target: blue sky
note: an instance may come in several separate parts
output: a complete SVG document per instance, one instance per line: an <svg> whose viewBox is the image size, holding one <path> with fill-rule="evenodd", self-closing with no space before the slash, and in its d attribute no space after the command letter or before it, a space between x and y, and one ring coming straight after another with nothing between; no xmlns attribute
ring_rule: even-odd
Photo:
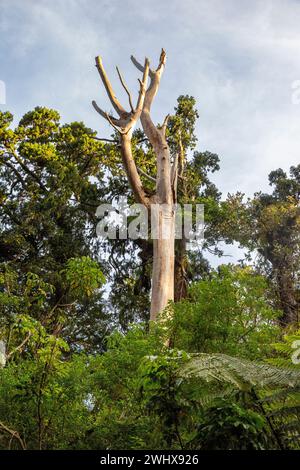
<svg viewBox="0 0 300 470"><path fill-rule="evenodd" d="M118 83L114 65L119 65L132 91L138 91L138 73L129 60L132 53L142 60L146 54L155 65L162 46L166 49L168 57L167 66L153 108L154 119L161 122L164 116L172 110L179 94L191 94L196 98L200 115L197 129L199 150L208 150L220 154L221 170L213 179L225 195L238 190L250 195L255 191L268 189L267 174L278 166L288 170L289 166L299 163L300 119L300 106L292 103L292 83L300 78L300 1L289 0L160 0L0 0L0 80L5 80L7 91L7 104L0 109L9 109L18 118L38 104L59 110L63 121L81 120L98 131L101 136L109 136L109 126L95 113L90 103L94 99L108 111L110 107L94 66L94 56L100 54L117 92L126 104L126 99Z"/></svg>

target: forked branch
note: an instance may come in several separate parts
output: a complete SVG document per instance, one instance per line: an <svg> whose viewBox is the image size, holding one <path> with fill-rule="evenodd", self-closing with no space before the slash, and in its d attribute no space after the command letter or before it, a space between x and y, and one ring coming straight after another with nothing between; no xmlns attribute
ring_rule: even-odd
<svg viewBox="0 0 300 470"><path fill-rule="evenodd" d="M107 92L109 98L115 110L121 118L122 117L126 117L128 113L125 110L120 103L116 97L110 82L108 78L102 63L102 59L99 55L95 59L97 69Z"/></svg>
<svg viewBox="0 0 300 470"><path fill-rule="evenodd" d="M120 118L116 118L104 111L93 101L92 103L96 111L109 122L114 129L120 134L120 140L123 165L127 175L129 183L136 197L137 201L143 204L147 207L149 204L149 200L144 189L132 154L131 143L132 132L133 128L140 117L143 109L149 72L149 62L147 58L143 67L143 78L139 81L140 87L136 107L133 107L131 95L118 68L117 69L120 81L128 96L131 110L128 112L121 106L114 93L111 84L105 71L100 57L96 57L96 65L103 83L107 92L109 98L115 110L116 110Z"/></svg>
<svg viewBox="0 0 300 470"><path fill-rule="evenodd" d="M104 118L122 135L128 134L140 117L143 107L145 97L149 71L149 63L148 59L145 59L145 64L143 68L143 80L139 80L140 86L138 101L135 110L133 107L131 95L117 67L117 70L121 83L128 95L131 109L128 113L122 106L116 97L114 93L110 82L104 68L100 57L96 57L96 64L99 74L107 92L109 98L115 110L116 110L120 118L116 118L106 112L99 107L95 101L92 102L94 109Z"/></svg>
<svg viewBox="0 0 300 470"><path fill-rule="evenodd" d="M128 96L129 103L131 110L132 113L134 113L134 109L133 107L131 95L127 86L124 80L118 67L116 67L117 72L121 83L124 89Z"/></svg>
<svg viewBox="0 0 300 470"><path fill-rule="evenodd" d="M150 84L146 92L143 109L141 116L141 120L144 131L155 150L161 142L161 134L157 128L154 124L150 116L150 112L152 103L155 96L158 90L162 73L164 69L166 61L166 54L163 48L160 55L159 63L157 69L155 70L150 69L149 72L150 80ZM131 60L138 70L144 71L144 67L131 55Z"/></svg>

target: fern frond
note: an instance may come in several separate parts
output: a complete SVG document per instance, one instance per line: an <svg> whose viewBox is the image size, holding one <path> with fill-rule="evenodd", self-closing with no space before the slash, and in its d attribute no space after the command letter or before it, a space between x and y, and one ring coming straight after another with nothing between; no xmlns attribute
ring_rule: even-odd
<svg viewBox="0 0 300 470"><path fill-rule="evenodd" d="M200 393L197 397L197 403L203 408L208 408L213 405L214 405L216 401L226 397L227 396L232 392L232 388L224 387L220 388L220 386L218 389L214 391L210 389L206 390L202 389Z"/></svg>
<svg viewBox="0 0 300 470"><path fill-rule="evenodd" d="M281 432L290 432L294 434L294 436L300 437L300 426L299 421L298 419L285 424L284 424L278 428Z"/></svg>
<svg viewBox="0 0 300 470"><path fill-rule="evenodd" d="M260 403L267 403L274 404L278 402L285 402L289 400L296 400L300 403L300 386L298 386L291 388L287 388L281 389L260 399Z"/></svg>
<svg viewBox="0 0 300 470"><path fill-rule="evenodd" d="M181 376L188 379L199 378L208 382L213 381L229 383L241 390L248 391L255 387L261 388L288 387L293 387L300 386L300 372L293 370L271 366L268 364L263 364L252 362L248 360L229 356L222 354L209 354L202 353L198 354L194 354L189 361L184 364L180 372Z"/></svg>
<svg viewBox="0 0 300 470"><path fill-rule="evenodd" d="M283 407L274 411L273 411L268 415L273 418L278 417L282 418L285 417L295 416L299 417L300 415L300 405L297 405L293 406L289 406ZM298 422L298 426L300 426L299 424Z"/></svg>

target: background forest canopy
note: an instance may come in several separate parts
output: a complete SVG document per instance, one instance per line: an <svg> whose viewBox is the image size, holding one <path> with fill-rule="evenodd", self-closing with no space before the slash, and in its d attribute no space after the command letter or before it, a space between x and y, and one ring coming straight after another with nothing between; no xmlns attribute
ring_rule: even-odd
<svg viewBox="0 0 300 470"><path fill-rule="evenodd" d="M16 126L10 112L0 112L0 360L0 449L298 449L300 440L299 413L300 375L299 364L300 332L299 328L300 298L299 260L300 250L300 165L291 167L288 174L280 168L270 172L270 193L258 192L248 199L239 191L224 198L213 182L213 174L221 168L219 156L208 151L198 151L195 127L198 114L194 97L181 94L168 121L162 124L172 159L178 158L177 200L181 204L205 204L205 239L201 249L191 249L186 240L175 240L174 302L170 302L157 322L149 322L153 240L102 240L96 237L97 207L125 195L130 203L135 201L135 194L127 180L117 129L108 140L79 121L61 125L59 112L39 106L25 114ZM131 149L146 196L151 198L155 192L156 158L154 148L142 129L138 128L132 134ZM237 264L220 264L216 270L209 265L209 254L222 255L222 247L236 242L246 253Z"/></svg>

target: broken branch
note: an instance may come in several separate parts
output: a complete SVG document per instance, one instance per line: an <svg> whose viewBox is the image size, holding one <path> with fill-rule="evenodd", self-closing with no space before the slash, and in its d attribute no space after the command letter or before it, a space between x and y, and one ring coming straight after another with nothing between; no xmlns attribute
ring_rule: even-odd
<svg viewBox="0 0 300 470"><path fill-rule="evenodd" d="M122 106L115 95L102 63L102 60L100 56L97 56L95 59L97 69L107 92L109 98L115 110L119 115L120 117L124 117L128 114Z"/></svg>

